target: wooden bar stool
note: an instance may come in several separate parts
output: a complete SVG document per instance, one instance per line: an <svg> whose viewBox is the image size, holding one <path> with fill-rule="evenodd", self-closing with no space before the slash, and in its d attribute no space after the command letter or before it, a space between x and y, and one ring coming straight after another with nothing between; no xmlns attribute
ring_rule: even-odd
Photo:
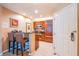
<svg viewBox="0 0 79 59"><path fill-rule="evenodd" d="M17 34L16 32L16 42L17 48L16 53L18 56L18 52L19 48L18 49L19 46L17 45L21 44L21 52L23 57L23 50L24 46L23 37L21 33L22 32L18 32Z"/></svg>
<svg viewBox="0 0 79 59"><path fill-rule="evenodd" d="M9 33L8 32L9 44L9 53L11 48L12 48L13 52L14 55L14 41L13 37L14 35L13 31ZM12 45L12 46L11 47L11 45Z"/></svg>

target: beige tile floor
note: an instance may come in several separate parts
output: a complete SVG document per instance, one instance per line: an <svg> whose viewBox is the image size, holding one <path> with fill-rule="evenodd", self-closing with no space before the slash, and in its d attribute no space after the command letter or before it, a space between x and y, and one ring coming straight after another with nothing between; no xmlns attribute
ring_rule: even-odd
<svg viewBox="0 0 79 59"><path fill-rule="evenodd" d="M51 43L40 41L39 43L39 47L37 51L32 55L34 56L54 56L54 54L53 43Z"/></svg>

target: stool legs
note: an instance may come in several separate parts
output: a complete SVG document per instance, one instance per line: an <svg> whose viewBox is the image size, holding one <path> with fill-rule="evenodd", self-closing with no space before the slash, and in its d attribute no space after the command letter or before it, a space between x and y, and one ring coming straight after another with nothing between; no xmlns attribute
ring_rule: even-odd
<svg viewBox="0 0 79 59"><path fill-rule="evenodd" d="M18 41L16 44L17 46L16 51L16 55L18 55ZM21 53L23 57L23 51L22 42L21 44Z"/></svg>
<svg viewBox="0 0 79 59"><path fill-rule="evenodd" d="M21 51L23 57L23 48L21 43Z"/></svg>
<svg viewBox="0 0 79 59"><path fill-rule="evenodd" d="M16 51L17 56L18 54L18 42L16 44L17 46Z"/></svg>
<svg viewBox="0 0 79 59"><path fill-rule="evenodd" d="M9 48L8 52L10 52L11 44L12 42L12 52L14 55L14 47L15 43L14 45L15 42L13 41L9 41Z"/></svg>
<svg viewBox="0 0 79 59"><path fill-rule="evenodd" d="M10 40L9 43L9 48L8 52L10 52Z"/></svg>
<svg viewBox="0 0 79 59"><path fill-rule="evenodd" d="M13 41L13 53L14 55L14 51L15 41Z"/></svg>
<svg viewBox="0 0 79 59"><path fill-rule="evenodd" d="M25 50L25 43L24 45L24 52Z"/></svg>

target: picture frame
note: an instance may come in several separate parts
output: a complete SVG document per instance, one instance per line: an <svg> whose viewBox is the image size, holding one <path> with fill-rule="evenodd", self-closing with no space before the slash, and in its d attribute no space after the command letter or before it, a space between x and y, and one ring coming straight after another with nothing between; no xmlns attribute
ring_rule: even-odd
<svg viewBox="0 0 79 59"><path fill-rule="evenodd" d="M26 23L26 32L29 33L32 31L31 23Z"/></svg>
<svg viewBox="0 0 79 59"><path fill-rule="evenodd" d="M10 19L10 27L18 27L18 20L11 18Z"/></svg>

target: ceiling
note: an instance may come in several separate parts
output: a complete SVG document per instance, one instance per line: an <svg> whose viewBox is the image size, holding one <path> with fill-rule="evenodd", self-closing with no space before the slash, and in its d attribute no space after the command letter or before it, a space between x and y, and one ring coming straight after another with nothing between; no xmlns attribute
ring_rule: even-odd
<svg viewBox="0 0 79 59"><path fill-rule="evenodd" d="M13 11L23 15L25 16L37 18L40 17L46 17L51 16L57 11L58 11L64 7L70 4L68 3L4 3L0 4L1 5ZM36 15L34 11L37 10L38 13Z"/></svg>

